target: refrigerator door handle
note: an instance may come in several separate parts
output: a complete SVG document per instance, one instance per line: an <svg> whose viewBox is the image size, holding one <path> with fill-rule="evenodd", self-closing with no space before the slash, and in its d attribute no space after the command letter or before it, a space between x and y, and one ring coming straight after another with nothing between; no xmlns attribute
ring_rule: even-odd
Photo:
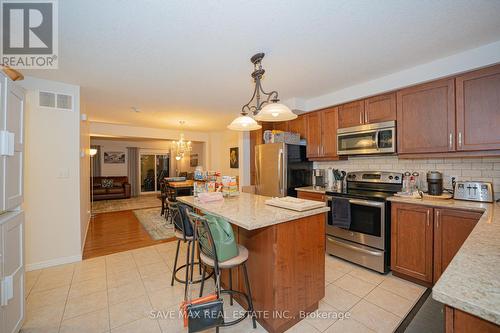
<svg viewBox="0 0 500 333"><path fill-rule="evenodd" d="M278 168L279 186L279 190L281 195L284 196L284 191L283 187L284 179L283 181L284 176L283 167L283 149L281 149L279 150L278 159Z"/></svg>

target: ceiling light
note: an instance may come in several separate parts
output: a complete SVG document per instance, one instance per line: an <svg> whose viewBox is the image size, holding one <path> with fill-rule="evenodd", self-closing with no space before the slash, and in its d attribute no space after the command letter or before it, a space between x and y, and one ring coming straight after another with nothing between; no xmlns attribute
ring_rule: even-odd
<svg viewBox="0 0 500 333"><path fill-rule="evenodd" d="M254 70L251 75L254 80L255 85L253 95L249 102L242 107L241 112L241 116L235 119L228 127L229 129L241 131L246 131L259 129L262 127L254 120L277 122L291 120L298 117L289 108L282 104L279 104L278 91L272 91L268 93L263 90L261 82L265 71L262 67L261 61L265 55L264 53L259 53L252 56L251 61L254 65ZM255 120L250 117L249 114L254 116ZM265 99L261 100L263 96ZM255 100L254 104L251 103Z"/></svg>
<svg viewBox="0 0 500 333"><path fill-rule="evenodd" d="M131 107L132 111L133 111L137 113L141 112L140 111L140 108L133 106Z"/></svg>
<svg viewBox="0 0 500 333"><path fill-rule="evenodd" d="M257 130L263 127L257 123L254 119L249 116L245 115L242 115L233 120L230 125L227 126L228 129L238 131L246 131Z"/></svg>
<svg viewBox="0 0 500 333"><path fill-rule="evenodd" d="M94 148L90 148L89 151L90 156L95 156L97 154L98 150Z"/></svg>

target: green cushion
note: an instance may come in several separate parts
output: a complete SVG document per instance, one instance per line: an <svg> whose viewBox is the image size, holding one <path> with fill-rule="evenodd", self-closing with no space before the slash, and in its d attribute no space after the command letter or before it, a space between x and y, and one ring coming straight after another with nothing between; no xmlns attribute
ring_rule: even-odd
<svg viewBox="0 0 500 333"><path fill-rule="evenodd" d="M230 223L225 219L208 214L204 216L208 222L208 223L212 236L214 240L215 246L217 253L217 258L219 262L225 261L235 257L238 255L238 249L232 227ZM210 251L212 247L208 246L208 241L200 237L200 241L202 246L206 249Z"/></svg>

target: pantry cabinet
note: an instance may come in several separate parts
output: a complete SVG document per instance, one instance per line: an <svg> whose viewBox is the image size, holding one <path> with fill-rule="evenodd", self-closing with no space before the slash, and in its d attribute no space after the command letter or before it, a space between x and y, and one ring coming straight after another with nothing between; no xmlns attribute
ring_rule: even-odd
<svg viewBox="0 0 500 333"><path fill-rule="evenodd" d="M307 114L307 128L306 132L307 148L307 157L313 159L334 159L338 158L337 153L337 148L336 139L338 124L338 107L333 107Z"/></svg>
<svg viewBox="0 0 500 333"><path fill-rule="evenodd" d="M457 150L462 151L470 151L500 149L500 65L464 74L456 78L456 105L457 127Z"/></svg>
<svg viewBox="0 0 500 333"><path fill-rule="evenodd" d="M391 267L393 271L418 280L429 286L433 280L433 229L432 218L433 208L424 206L420 206L409 204L400 204L393 203L391 215Z"/></svg>
<svg viewBox="0 0 500 333"><path fill-rule="evenodd" d="M482 214L478 212L472 212L468 211L439 208L434 208L434 215L434 284L438 280L453 258L474 228Z"/></svg>
<svg viewBox="0 0 500 333"><path fill-rule="evenodd" d="M392 203L391 220L391 268L395 273L407 277L428 286L435 284L465 241L481 217L482 213L478 212L444 208L434 208L422 205L396 203Z"/></svg>
<svg viewBox="0 0 500 333"><path fill-rule="evenodd" d="M455 106L454 79L445 79L416 86L401 90L397 92L397 126L398 152L403 154L408 153L426 153L447 152L455 150Z"/></svg>

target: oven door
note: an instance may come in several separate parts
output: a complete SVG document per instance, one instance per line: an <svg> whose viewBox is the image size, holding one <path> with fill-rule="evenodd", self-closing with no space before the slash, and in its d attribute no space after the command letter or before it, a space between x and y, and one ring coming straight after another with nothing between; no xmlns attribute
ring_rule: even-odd
<svg viewBox="0 0 500 333"><path fill-rule="evenodd" d="M340 238L361 244L384 250L385 248L385 202L356 199L350 199L351 219L350 229L346 229L335 227L332 224L331 213L328 217L327 234ZM329 204L330 209L332 209L331 201L330 199Z"/></svg>

